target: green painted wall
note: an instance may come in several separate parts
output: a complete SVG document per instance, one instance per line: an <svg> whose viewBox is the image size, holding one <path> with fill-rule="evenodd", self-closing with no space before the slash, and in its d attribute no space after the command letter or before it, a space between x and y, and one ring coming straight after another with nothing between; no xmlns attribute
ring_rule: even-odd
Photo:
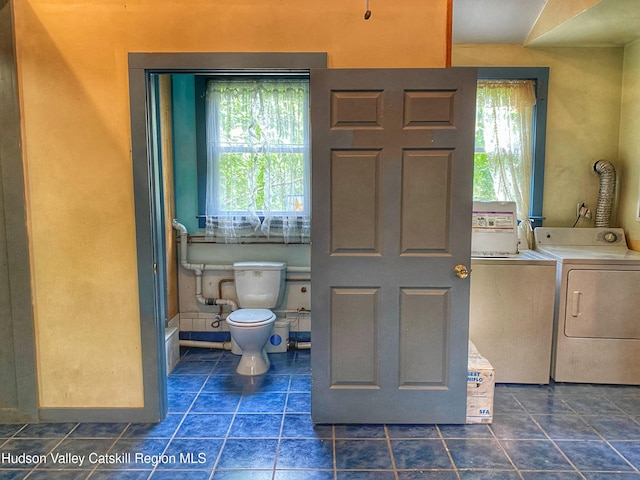
<svg viewBox="0 0 640 480"><path fill-rule="evenodd" d="M174 172L176 215L178 219L187 229L191 233L195 233L198 229L198 221L196 217L198 206L197 162L196 147L195 110L195 84L193 75L181 74L172 76L173 126L174 137L173 142Z"/></svg>

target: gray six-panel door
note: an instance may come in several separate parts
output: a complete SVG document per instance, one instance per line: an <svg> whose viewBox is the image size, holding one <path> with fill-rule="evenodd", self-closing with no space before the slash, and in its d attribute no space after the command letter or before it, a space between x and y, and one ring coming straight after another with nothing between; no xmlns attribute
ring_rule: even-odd
<svg viewBox="0 0 640 480"><path fill-rule="evenodd" d="M423 69L311 70L312 171L312 418L317 423L465 423L466 406L469 279L455 273L457 265L469 267L475 111L476 69Z"/></svg>

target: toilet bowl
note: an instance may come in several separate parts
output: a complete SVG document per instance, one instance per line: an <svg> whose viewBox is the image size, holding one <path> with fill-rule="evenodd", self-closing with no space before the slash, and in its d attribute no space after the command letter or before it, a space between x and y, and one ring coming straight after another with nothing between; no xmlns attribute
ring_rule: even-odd
<svg viewBox="0 0 640 480"><path fill-rule="evenodd" d="M227 324L232 338L240 349L242 356L236 371L239 375L260 375L268 371L270 366L270 361L265 349L272 332L276 316L270 309L279 305L283 298L286 264L281 262L238 262L233 264L236 290L240 309L233 311L226 319Z"/></svg>
<svg viewBox="0 0 640 480"><path fill-rule="evenodd" d="M270 366L270 361L266 352L265 347L271 334L276 317L274 313L267 309L240 309L231 313L226 320L231 335L243 353L236 371L240 375L260 375L267 372Z"/></svg>

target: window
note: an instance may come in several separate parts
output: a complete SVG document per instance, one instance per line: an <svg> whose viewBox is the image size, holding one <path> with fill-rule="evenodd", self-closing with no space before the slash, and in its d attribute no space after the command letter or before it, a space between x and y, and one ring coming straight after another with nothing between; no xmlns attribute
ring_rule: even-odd
<svg viewBox="0 0 640 480"><path fill-rule="evenodd" d="M543 219L542 208L546 114L546 95L548 79L548 68L515 68L480 68L477 95L475 168L474 173L474 200L484 200L515 201L518 208L518 217L523 228L530 231L530 227L540 226Z"/></svg>
<svg viewBox="0 0 640 480"><path fill-rule="evenodd" d="M308 78L275 75L269 76L216 77L207 79L205 108L206 126L206 210L205 214L207 235L221 241L235 243L257 238L287 243L308 243L310 238L310 173Z"/></svg>

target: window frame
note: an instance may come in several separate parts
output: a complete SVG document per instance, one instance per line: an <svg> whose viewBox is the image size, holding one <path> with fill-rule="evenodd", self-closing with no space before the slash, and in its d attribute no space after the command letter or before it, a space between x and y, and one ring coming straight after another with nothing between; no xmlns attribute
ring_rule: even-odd
<svg viewBox="0 0 640 480"><path fill-rule="evenodd" d="M479 67L477 76L478 80L533 80L535 84L536 103L533 110L532 129L533 138L532 145L532 161L529 217L532 223L532 229L541 226L544 219L543 212L544 178L544 174L546 139L547 109L548 84L549 76L549 67Z"/></svg>
<svg viewBox="0 0 640 480"><path fill-rule="evenodd" d="M225 78L229 80L253 78L272 78L305 79L310 83L310 69L254 69L248 68L241 70L221 70L204 74L195 75L195 82L196 144L197 166L198 198L198 222L199 228L205 228L207 203L206 197L207 185L207 160L206 119L206 97L208 81L218 78ZM305 195L307 195L307 204L302 214L310 215L310 198L311 143L305 159L305 172L308 177L306 183ZM310 111L305 129L310 130ZM261 221L264 216L260 215Z"/></svg>

